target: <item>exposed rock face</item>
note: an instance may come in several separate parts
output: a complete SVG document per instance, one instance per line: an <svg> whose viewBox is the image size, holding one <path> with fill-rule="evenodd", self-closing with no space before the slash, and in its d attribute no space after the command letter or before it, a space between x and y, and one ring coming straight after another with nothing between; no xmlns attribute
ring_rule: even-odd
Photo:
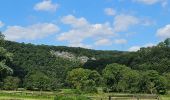
<svg viewBox="0 0 170 100"><path fill-rule="evenodd" d="M50 51L51 54L57 57L60 57L65 59L74 60L78 60L82 63L86 63L87 61L91 59L92 60L97 60L93 57L94 58L90 58L86 56L83 56L77 57L73 54L68 52L61 51L63 52L57 51L52 51L54 50Z"/></svg>
<svg viewBox="0 0 170 100"><path fill-rule="evenodd" d="M83 63L87 62L89 59L89 58L85 56L80 56L82 57L77 57L77 59L81 61Z"/></svg>
<svg viewBox="0 0 170 100"><path fill-rule="evenodd" d="M70 59L75 59L75 56L72 54L67 52L61 51L63 52L55 51L51 51L51 54L56 56L59 57Z"/></svg>

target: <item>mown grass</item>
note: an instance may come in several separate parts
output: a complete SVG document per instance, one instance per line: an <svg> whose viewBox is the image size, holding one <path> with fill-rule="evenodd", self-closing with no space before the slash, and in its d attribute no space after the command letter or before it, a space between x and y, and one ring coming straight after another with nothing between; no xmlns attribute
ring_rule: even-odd
<svg viewBox="0 0 170 100"><path fill-rule="evenodd" d="M0 91L0 100L54 100L55 95L53 94L55 93L45 92L40 92L26 91Z"/></svg>
<svg viewBox="0 0 170 100"><path fill-rule="evenodd" d="M119 97L124 98L124 100L137 100L130 97L127 97L133 94L117 93L102 93L104 92L95 93L91 94L93 93L81 93L81 92L77 90L67 89L63 89L59 92L44 92L36 91L38 92L32 91L0 91L0 100L54 100L55 96L57 98L56 96L57 94L59 98L60 95L70 98L68 97L74 98L75 95L75 97L78 96L85 98L87 97L92 99L90 100L108 100L108 97L111 95L115 95ZM168 95L160 95L161 100L170 100L170 94L166 94ZM80 98L78 99L72 99L75 100L81 100ZM151 99L141 99L144 100L151 100ZM63 100L67 100L69 99L65 99ZM152 100L155 100L153 98Z"/></svg>

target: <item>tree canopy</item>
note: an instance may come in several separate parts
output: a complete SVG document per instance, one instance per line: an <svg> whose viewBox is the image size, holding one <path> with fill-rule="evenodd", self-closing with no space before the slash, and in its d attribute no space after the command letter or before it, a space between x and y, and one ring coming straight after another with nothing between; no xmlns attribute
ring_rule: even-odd
<svg viewBox="0 0 170 100"><path fill-rule="evenodd" d="M76 68L78 69L73 69L72 71L68 72L67 80L68 84L74 88L82 90L82 91L91 92L95 91L98 84L96 83L100 82L101 77L98 73L97 71L93 71L86 69L80 68Z"/></svg>
<svg viewBox="0 0 170 100"><path fill-rule="evenodd" d="M60 46L37 45L31 44L20 43L4 40L4 35L0 32L0 88L6 87L6 84L10 84L11 82L16 81L17 86L28 89L33 90L56 90L62 88L70 88L79 89L83 91L89 91L94 92L98 86L105 87L106 91L121 92L132 92L159 93L164 94L170 87L168 84L170 84L169 78L170 68L170 39L166 39L165 41L161 42L157 45L152 47L142 48L136 52L109 51L96 50L79 48ZM76 58L88 58L87 62L82 62L79 60L73 58L71 59L66 59L72 56L69 56L72 55ZM70 55L66 55L67 58L54 55L57 51L57 53L63 52ZM18 84L17 78L20 80ZM14 78L14 80L11 79Z"/></svg>

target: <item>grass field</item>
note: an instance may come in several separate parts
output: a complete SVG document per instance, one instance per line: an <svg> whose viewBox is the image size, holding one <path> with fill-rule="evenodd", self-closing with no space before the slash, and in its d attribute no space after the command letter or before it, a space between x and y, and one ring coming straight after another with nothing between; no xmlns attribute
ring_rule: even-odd
<svg viewBox="0 0 170 100"><path fill-rule="evenodd" d="M0 91L0 100L53 100L55 96L56 95L52 92L40 92L26 91Z"/></svg>
<svg viewBox="0 0 170 100"><path fill-rule="evenodd" d="M35 92L31 91L0 91L0 100L54 100L55 95L60 94L74 95L74 92L73 91L68 89L65 89L60 92L37 92L33 91ZM85 96L89 97L93 100L108 100L109 95L115 95L122 98L123 99L118 99L121 100L137 100L135 97L134 99L131 97L123 97L127 95L128 96L133 94L128 94L112 93L99 93L97 94L82 94ZM166 95L162 95L158 96L160 97L160 100L170 100L170 94ZM139 99L142 100L157 100L155 99Z"/></svg>
<svg viewBox="0 0 170 100"><path fill-rule="evenodd" d="M160 96L161 98L161 100L170 100L170 94L168 95Z"/></svg>

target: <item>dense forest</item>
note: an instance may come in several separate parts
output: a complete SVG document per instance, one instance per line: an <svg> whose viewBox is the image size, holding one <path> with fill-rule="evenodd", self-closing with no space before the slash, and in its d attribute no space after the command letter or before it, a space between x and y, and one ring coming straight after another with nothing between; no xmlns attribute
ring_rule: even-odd
<svg viewBox="0 0 170 100"><path fill-rule="evenodd" d="M0 89L9 90L16 90L22 88L29 90L34 90L55 91L59 89L66 88L71 88L79 90L77 91L90 92L96 92L98 87L102 87L104 92L120 92L143 93L156 93L165 94L168 89L170 89L170 39L166 39L165 41L161 42L156 46L151 47L143 48L136 52L114 51L108 51L96 50L80 48L60 46L37 45L31 44L20 43L4 40L3 34L0 34Z"/></svg>

